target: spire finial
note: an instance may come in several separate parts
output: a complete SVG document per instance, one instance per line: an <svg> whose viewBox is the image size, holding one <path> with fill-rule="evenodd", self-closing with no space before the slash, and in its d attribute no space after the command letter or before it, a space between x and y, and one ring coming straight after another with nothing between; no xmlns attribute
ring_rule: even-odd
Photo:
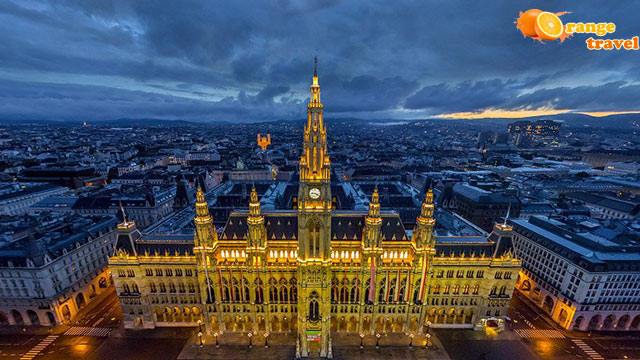
<svg viewBox="0 0 640 360"><path fill-rule="evenodd" d="M427 190L427 191L423 202L421 208L421 212L420 217L427 218L432 218L434 213L433 191L431 187Z"/></svg>
<svg viewBox="0 0 640 360"><path fill-rule="evenodd" d="M379 204L379 196L378 187L379 186L375 185L374 190L372 196L372 202L377 204L378 202Z"/></svg>
<svg viewBox="0 0 640 360"><path fill-rule="evenodd" d="M426 193L425 198L425 203L429 204L433 204L433 190L430 186Z"/></svg>
<svg viewBox="0 0 640 360"><path fill-rule="evenodd" d="M196 197L196 201L200 203L205 202L205 195L200 185L197 186Z"/></svg>
<svg viewBox="0 0 640 360"><path fill-rule="evenodd" d="M317 68L318 60L317 56L318 55L314 56L314 75L312 76L316 77L318 76L317 73Z"/></svg>

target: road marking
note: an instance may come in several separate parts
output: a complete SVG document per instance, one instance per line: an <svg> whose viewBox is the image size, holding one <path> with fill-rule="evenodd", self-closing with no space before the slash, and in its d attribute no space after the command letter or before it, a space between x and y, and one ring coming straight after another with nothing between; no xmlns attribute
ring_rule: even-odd
<svg viewBox="0 0 640 360"><path fill-rule="evenodd" d="M50 335L45 338L36 345L30 350L26 353L21 356L19 360L30 360L37 356L38 355L48 346L55 341L58 337L57 335Z"/></svg>
<svg viewBox="0 0 640 360"><path fill-rule="evenodd" d="M515 331L520 337L525 338L554 338L556 339L561 338L565 338L564 334L558 330L538 329L516 329Z"/></svg>
<svg viewBox="0 0 640 360"><path fill-rule="evenodd" d="M63 334L69 336L85 336L100 337L104 337L108 336L112 329L110 328L83 327L72 327Z"/></svg>
<svg viewBox="0 0 640 360"><path fill-rule="evenodd" d="M524 321L530 328L535 329L535 327L531 322L526 319L524 319Z"/></svg>
<svg viewBox="0 0 640 360"><path fill-rule="evenodd" d="M605 358L594 350L587 344L582 340L580 339L572 339L573 342L584 352L592 359L597 360L605 360Z"/></svg>

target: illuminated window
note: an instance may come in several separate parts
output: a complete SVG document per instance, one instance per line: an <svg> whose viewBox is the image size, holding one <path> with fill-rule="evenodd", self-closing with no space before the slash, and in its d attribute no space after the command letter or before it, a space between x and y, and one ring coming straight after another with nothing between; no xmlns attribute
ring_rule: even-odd
<svg viewBox="0 0 640 360"><path fill-rule="evenodd" d="M309 319L312 321L318 321L320 318L319 306L318 299L318 295L315 291L311 293L309 305Z"/></svg>

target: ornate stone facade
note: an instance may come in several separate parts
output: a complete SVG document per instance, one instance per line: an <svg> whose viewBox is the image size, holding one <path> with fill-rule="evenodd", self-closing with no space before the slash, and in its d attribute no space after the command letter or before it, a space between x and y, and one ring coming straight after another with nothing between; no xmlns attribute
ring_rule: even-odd
<svg viewBox="0 0 640 360"><path fill-rule="evenodd" d="M382 334L392 332L419 334L428 326L471 328L482 323L482 319L505 315L521 262L511 256L511 241L508 229L493 233L479 241L462 236L437 238L434 234L435 224L433 194L430 189L425 196L414 230L406 231L397 213L380 209L377 188L372 195L368 212L335 210L330 185L330 164L317 71L314 72L299 170L300 179L296 210L262 211L256 190L251 192L249 210L232 212L220 234L215 231L204 193L198 190L196 203L195 232L193 239L169 237L163 241L145 241L134 228L123 233L110 263L113 273L133 274L114 279L124 307L127 327L184 326L203 322L210 333L249 332L262 337L274 332L289 332L296 335L299 356L318 354L323 357L331 357L331 333L348 332L363 334Z"/></svg>

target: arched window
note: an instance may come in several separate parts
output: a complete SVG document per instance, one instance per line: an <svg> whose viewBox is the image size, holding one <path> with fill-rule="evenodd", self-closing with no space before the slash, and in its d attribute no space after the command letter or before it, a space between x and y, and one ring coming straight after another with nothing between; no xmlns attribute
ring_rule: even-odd
<svg viewBox="0 0 640 360"><path fill-rule="evenodd" d="M243 291L243 297L244 297L243 301L245 302L249 302L250 300L250 289L248 284L248 280L245 278L244 277L242 281Z"/></svg>
<svg viewBox="0 0 640 360"><path fill-rule="evenodd" d="M280 280L280 287L279 298L281 303L287 303L288 301L288 284L287 282L284 278Z"/></svg>
<svg viewBox="0 0 640 360"><path fill-rule="evenodd" d="M222 281L222 301L225 302L230 302L231 300L229 284L227 279L223 278Z"/></svg>
<svg viewBox="0 0 640 360"><path fill-rule="evenodd" d="M347 278L343 279L342 284L340 288L340 302L343 303L348 303L349 301L349 296L348 298L349 292L349 282Z"/></svg>
<svg viewBox="0 0 640 360"><path fill-rule="evenodd" d="M254 281L255 285L256 283L255 292L255 300L256 304L262 304L263 302L263 295L264 297L263 289L263 285L262 281L259 278Z"/></svg>
<svg viewBox="0 0 640 360"><path fill-rule="evenodd" d="M350 299L351 303L357 303L359 302L359 298L360 290L359 292L360 283L357 279L353 279L355 280L352 280L352 285L350 293Z"/></svg>
<svg viewBox="0 0 640 360"><path fill-rule="evenodd" d="M386 288L385 286L386 284L385 280L381 280L379 284L378 302L381 303L385 302Z"/></svg>
<svg viewBox="0 0 640 360"><path fill-rule="evenodd" d="M297 281L295 278L291 278L289 284L290 282L290 301L295 303L296 301L297 303Z"/></svg>
<svg viewBox="0 0 640 360"><path fill-rule="evenodd" d="M155 293L157 292L157 288L155 283L154 282L150 282L150 291L151 293Z"/></svg>
<svg viewBox="0 0 640 360"><path fill-rule="evenodd" d="M393 279L392 281L391 279L389 293L387 298L387 302L391 303L394 301L394 297L396 289L396 279Z"/></svg>
<svg viewBox="0 0 640 360"><path fill-rule="evenodd" d="M125 294L129 294L130 292L130 288L128 284L126 283L124 283L123 286L123 293Z"/></svg>
<svg viewBox="0 0 640 360"><path fill-rule="evenodd" d="M413 301L415 304L419 304L420 302L420 280L417 280L414 285Z"/></svg>
<svg viewBox="0 0 640 360"><path fill-rule="evenodd" d="M334 276L331 281L331 303L336 303L338 300L338 281Z"/></svg>
<svg viewBox="0 0 640 360"><path fill-rule="evenodd" d="M232 280L233 300L236 302L240 302L241 298L241 295L239 283L237 279L235 278L232 279Z"/></svg>
<svg viewBox="0 0 640 360"><path fill-rule="evenodd" d="M275 279L271 278L269 281L270 284L269 289L269 299L271 303L276 303L278 299L278 294L276 286L277 282Z"/></svg>
<svg viewBox="0 0 640 360"><path fill-rule="evenodd" d="M401 285L399 291L399 296L398 298L400 302L403 302L405 298L406 288L407 284L407 280L406 278L401 281Z"/></svg>
<svg viewBox="0 0 640 360"><path fill-rule="evenodd" d="M319 304L318 299L318 295L315 291L311 293L309 305L309 320L313 321L317 321L320 319Z"/></svg>

